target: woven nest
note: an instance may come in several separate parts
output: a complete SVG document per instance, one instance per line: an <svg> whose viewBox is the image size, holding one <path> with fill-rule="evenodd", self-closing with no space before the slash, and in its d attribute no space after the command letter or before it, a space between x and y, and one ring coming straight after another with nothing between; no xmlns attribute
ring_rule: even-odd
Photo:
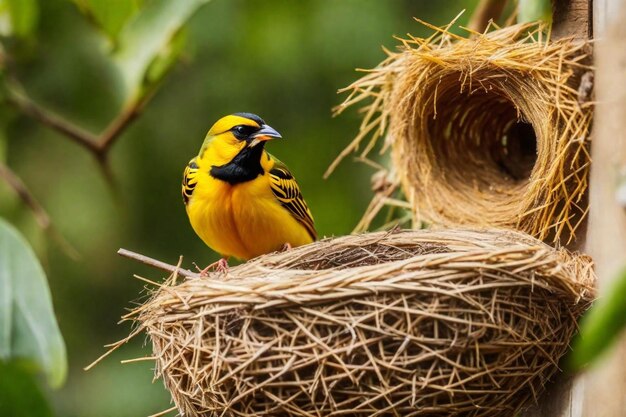
<svg viewBox="0 0 626 417"><path fill-rule="evenodd" d="M148 334L154 350L157 377L162 377L182 416L324 416L348 415L445 416L510 416L539 395L547 381L557 370L557 364L576 328L576 320L590 303L593 274L589 259L552 248L521 233L497 231L460 231L399 231L350 236L322 241L282 253L266 255L230 270L226 276L217 273L207 278L192 278L176 285L174 277L131 315Z"/></svg>
<svg viewBox="0 0 626 417"><path fill-rule="evenodd" d="M381 64L345 90L352 92L337 112L368 98L360 133L338 159L356 150L365 137L372 137L360 156L367 157L379 138L386 134L383 153L390 147L394 169L381 177L387 180L377 187L378 194L360 226L363 231L386 203L398 204L391 198L397 186L401 184L407 204L399 203L411 211L414 224L463 225L516 228L545 241L570 241L587 212L586 192L590 159L588 152L592 105L589 101L589 74L579 90L581 75L588 70L588 45L568 39L548 42L541 26L524 24L491 31L483 34L470 32L468 38L452 34L448 29L426 25L436 31L431 37L403 39L400 53L391 53Z"/></svg>

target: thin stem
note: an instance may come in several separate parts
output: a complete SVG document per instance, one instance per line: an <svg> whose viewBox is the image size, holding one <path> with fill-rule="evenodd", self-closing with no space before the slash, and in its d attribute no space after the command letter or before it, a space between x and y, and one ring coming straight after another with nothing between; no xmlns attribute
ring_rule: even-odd
<svg viewBox="0 0 626 417"><path fill-rule="evenodd" d="M6 164L0 162L0 177L16 194L31 211L36 221L42 229L50 235L60 246L63 251L70 257L75 259L79 258L78 252L56 229L52 223L50 218L47 212L30 191L16 173L9 168Z"/></svg>
<svg viewBox="0 0 626 417"><path fill-rule="evenodd" d="M80 145L84 146L92 152L96 153L98 149L97 142L97 138L93 134L82 129L45 109L33 101L23 93L17 92L15 88L8 88L8 95L7 99L8 103L14 105L19 111L46 126L62 134Z"/></svg>
<svg viewBox="0 0 626 417"><path fill-rule="evenodd" d="M496 21L501 15L507 2L506 0L481 0L477 6L469 21L468 28L477 32L484 32L491 20Z"/></svg>
<svg viewBox="0 0 626 417"><path fill-rule="evenodd" d="M124 110L111 122L100 136L98 140L97 147L99 153L106 153L115 141L131 123L131 122L135 120L139 113L139 109L138 105L132 105Z"/></svg>
<svg viewBox="0 0 626 417"><path fill-rule="evenodd" d="M102 176L110 191L115 200L119 202L119 200L121 197L116 179L109 162L109 153L97 153L94 155Z"/></svg>
<svg viewBox="0 0 626 417"><path fill-rule="evenodd" d="M121 248L117 253L122 256L127 258L132 259L149 266L172 273L176 273L181 276L189 278L197 278L200 276L199 274L186 269L180 268L177 266L168 264L140 254Z"/></svg>
<svg viewBox="0 0 626 417"><path fill-rule="evenodd" d="M30 192L20 178L6 165L0 162L0 176L26 205L30 208L37 222L42 229L48 229L51 224L50 218L46 211Z"/></svg>
<svg viewBox="0 0 626 417"><path fill-rule="evenodd" d="M113 184L111 173L108 167L108 153L114 143L137 117L142 109L152 98L154 94L147 94L140 100L135 100L125 107L108 125L101 134L96 135L81 128L39 105L28 96L19 82L14 78L8 83L8 91L7 102L17 108L20 112L65 136L90 151L95 157L109 183Z"/></svg>
<svg viewBox="0 0 626 417"><path fill-rule="evenodd" d="M177 406L172 406L172 407L152 415L148 416L149 417L161 417L172 412L177 410Z"/></svg>

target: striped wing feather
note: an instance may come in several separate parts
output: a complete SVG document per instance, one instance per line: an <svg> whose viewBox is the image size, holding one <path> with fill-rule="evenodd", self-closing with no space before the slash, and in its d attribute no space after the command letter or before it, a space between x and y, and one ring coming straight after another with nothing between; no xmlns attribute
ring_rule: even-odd
<svg viewBox="0 0 626 417"><path fill-rule="evenodd" d="M198 166L196 162L196 158L193 158L188 164L185 169L183 177L182 186L182 195L185 206L189 201L193 193L195 187L197 183Z"/></svg>
<svg viewBox="0 0 626 417"><path fill-rule="evenodd" d="M284 164L277 160L274 168L270 170L269 174L271 187L274 194L283 207L284 207L293 215L295 219L305 227L313 240L317 240L317 235L314 226L314 222L310 211L301 194L300 189L295 179Z"/></svg>

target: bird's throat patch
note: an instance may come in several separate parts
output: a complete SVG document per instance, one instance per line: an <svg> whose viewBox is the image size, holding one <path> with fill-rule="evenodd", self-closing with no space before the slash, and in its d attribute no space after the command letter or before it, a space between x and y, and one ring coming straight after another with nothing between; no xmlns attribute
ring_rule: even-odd
<svg viewBox="0 0 626 417"><path fill-rule="evenodd" d="M212 166L209 173L212 177L232 184L237 184L253 180L264 173L260 160L264 149L263 144L251 147L248 146L243 149L228 163L220 166Z"/></svg>

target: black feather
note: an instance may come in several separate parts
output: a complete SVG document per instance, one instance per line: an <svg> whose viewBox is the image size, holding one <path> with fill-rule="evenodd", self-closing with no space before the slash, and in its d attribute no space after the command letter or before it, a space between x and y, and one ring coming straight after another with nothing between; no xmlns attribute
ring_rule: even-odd
<svg viewBox="0 0 626 417"><path fill-rule="evenodd" d="M242 112L237 112L239 113L234 113L233 115L245 118L252 120L258 124L260 126L264 125L265 124L264 120L257 115L256 115L252 113Z"/></svg>
<svg viewBox="0 0 626 417"><path fill-rule="evenodd" d="M261 157L264 147L260 144L252 147L246 147L239 152L230 162L220 166L213 166L209 172L212 177L232 184L236 184L253 180L264 173L263 169L260 162Z"/></svg>

